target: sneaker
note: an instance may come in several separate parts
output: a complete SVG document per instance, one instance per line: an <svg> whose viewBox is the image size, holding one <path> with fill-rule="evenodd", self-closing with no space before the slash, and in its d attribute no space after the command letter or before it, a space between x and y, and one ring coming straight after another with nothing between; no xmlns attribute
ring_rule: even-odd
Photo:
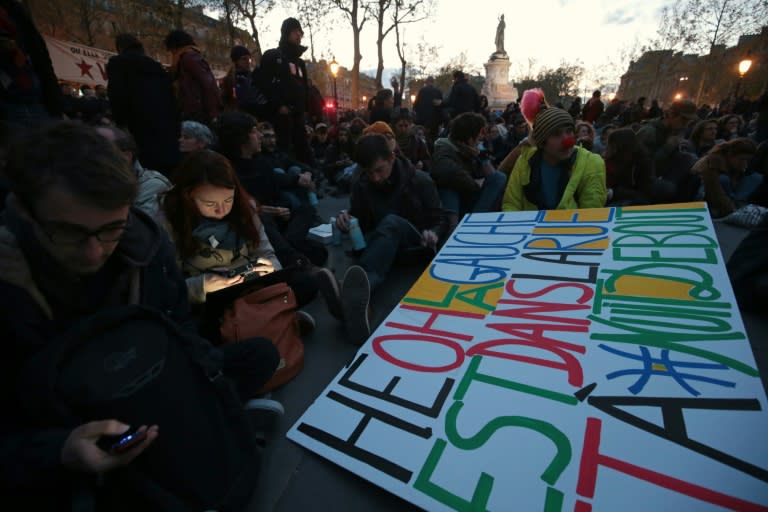
<svg viewBox="0 0 768 512"><path fill-rule="evenodd" d="M316 326L316 322L314 318L308 313L299 309L296 313L298 326L300 334L303 337L313 332Z"/></svg>
<svg viewBox="0 0 768 512"><path fill-rule="evenodd" d="M345 274L342 285L341 301L346 330L350 341L357 345L362 345L370 335L369 307L370 297L370 284L366 272L362 267L356 265L350 267Z"/></svg>
<svg viewBox="0 0 768 512"><path fill-rule="evenodd" d="M318 268L314 271L313 276L316 281L319 290L322 295L328 309L331 315L338 320L343 320L343 313L340 294L339 284L334 274L327 268Z"/></svg>
<svg viewBox="0 0 768 512"><path fill-rule="evenodd" d="M248 420L258 440L263 441L271 438L275 431L280 419L284 414L284 409L281 403L274 400L262 398L248 400L244 406Z"/></svg>

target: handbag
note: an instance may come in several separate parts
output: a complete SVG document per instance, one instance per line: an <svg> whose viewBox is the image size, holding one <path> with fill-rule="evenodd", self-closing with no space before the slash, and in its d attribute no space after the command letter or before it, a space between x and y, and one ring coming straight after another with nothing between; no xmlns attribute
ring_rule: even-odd
<svg viewBox="0 0 768 512"><path fill-rule="evenodd" d="M274 374L259 392L265 393L285 384L298 374L304 366L304 347L300 335L296 313L297 303L293 290L283 281L254 291L234 300L231 306L224 311L220 328L221 343L230 343L256 337L268 338L278 350L280 357L280 362Z"/></svg>

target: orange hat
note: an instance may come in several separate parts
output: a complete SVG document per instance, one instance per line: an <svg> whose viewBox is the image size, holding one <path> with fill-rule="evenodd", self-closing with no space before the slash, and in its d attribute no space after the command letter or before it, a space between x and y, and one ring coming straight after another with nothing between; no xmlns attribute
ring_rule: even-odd
<svg viewBox="0 0 768 512"><path fill-rule="evenodd" d="M373 133L385 135L386 136L388 134L395 138L395 135L390 126L384 121L378 121L366 127L363 131L363 135L371 134Z"/></svg>

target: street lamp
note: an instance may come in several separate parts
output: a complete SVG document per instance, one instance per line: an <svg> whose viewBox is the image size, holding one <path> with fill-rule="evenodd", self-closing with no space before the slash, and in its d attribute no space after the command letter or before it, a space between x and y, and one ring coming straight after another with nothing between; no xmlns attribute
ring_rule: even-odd
<svg viewBox="0 0 768 512"><path fill-rule="evenodd" d="M739 79L737 83L735 95L736 100L738 98L739 90L744 76L749 70L753 62L749 59L744 59L738 64Z"/></svg>
<svg viewBox="0 0 768 512"><path fill-rule="evenodd" d="M411 106L413 106L415 102L416 98L416 96L415 94L411 94L410 97L411 102Z"/></svg>
<svg viewBox="0 0 768 512"><path fill-rule="evenodd" d="M675 100L680 100L682 98L682 94L681 93L677 93L674 97Z"/></svg>
<svg viewBox="0 0 768 512"><path fill-rule="evenodd" d="M333 89L334 107L336 111L336 123L338 120L338 107L337 84L337 77L339 69L339 64L335 60L335 56L330 63L329 66L333 79Z"/></svg>

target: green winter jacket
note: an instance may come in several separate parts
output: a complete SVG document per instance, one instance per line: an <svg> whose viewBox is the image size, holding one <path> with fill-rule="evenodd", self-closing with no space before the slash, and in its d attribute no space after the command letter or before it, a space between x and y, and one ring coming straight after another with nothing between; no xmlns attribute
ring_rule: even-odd
<svg viewBox="0 0 768 512"><path fill-rule="evenodd" d="M602 208L606 205L605 164L600 156L580 147L576 147L575 153L563 168L564 175L561 184L560 200L556 209ZM541 158L536 147L523 147L520 155L510 175L502 202L502 211L513 211L540 210L537 200L539 193L537 185L540 181L540 165L536 165ZM535 170L532 180L532 165Z"/></svg>

